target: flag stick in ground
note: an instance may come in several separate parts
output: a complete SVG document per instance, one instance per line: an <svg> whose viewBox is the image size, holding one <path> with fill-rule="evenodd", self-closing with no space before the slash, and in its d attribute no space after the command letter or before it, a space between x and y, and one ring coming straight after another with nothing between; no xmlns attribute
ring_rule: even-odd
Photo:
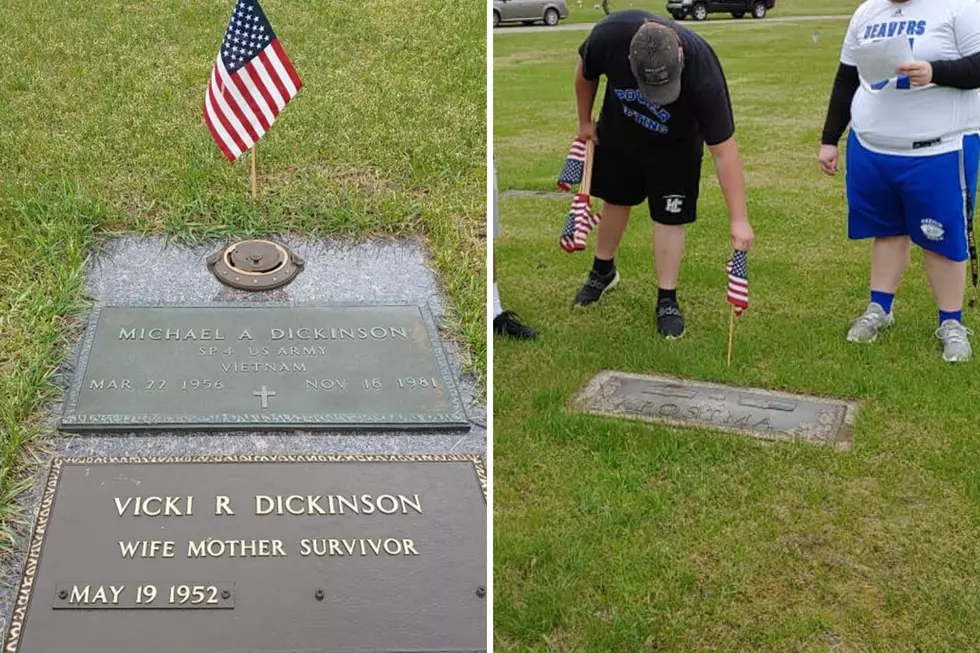
<svg viewBox="0 0 980 653"><path fill-rule="evenodd" d="M257 192L256 188L257 184L256 173L256 157L257 143L252 147L251 158L251 194L252 200L255 200Z"/></svg>

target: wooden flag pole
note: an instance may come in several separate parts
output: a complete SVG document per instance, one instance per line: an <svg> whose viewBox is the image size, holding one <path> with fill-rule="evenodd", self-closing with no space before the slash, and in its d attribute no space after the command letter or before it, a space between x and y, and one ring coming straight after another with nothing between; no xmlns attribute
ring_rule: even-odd
<svg viewBox="0 0 980 653"><path fill-rule="evenodd" d="M730 368L731 363L732 353L733 337L735 322L735 306L731 306L730 321L730 328L729 332L728 347L727 364Z"/></svg>
<svg viewBox="0 0 980 653"><path fill-rule="evenodd" d="M582 183L580 185L579 192L583 194L589 195L591 188L591 180L593 164L594 148L594 142L591 138L586 141L586 158L583 173Z"/></svg>
<svg viewBox="0 0 980 653"><path fill-rule="evenodd" d="M256 155L257 143L253 145L251 152L251 195L253 202L256 198L257 190L256 165Z"/></svg>

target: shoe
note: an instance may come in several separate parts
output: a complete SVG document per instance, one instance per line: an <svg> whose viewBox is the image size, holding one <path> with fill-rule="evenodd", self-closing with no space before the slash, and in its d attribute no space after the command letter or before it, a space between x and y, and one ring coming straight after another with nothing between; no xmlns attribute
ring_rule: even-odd
<svg viewBox="0 0 980 653"><path fill-rule="evenodd" d="M680 338L683 334L685 329L683 316L679 308L677 301L673 299L665 298L658 302L657 309L657 319L658 331L660 335L668 339L673 339Z"/></svg>
<svg viewBox="0 0 980 653"><path fill-rule="evenodd" d="M868 343L872 342L877 338L879 331L892 325L895 319L891 313L886 314L882 306L872 301L862 316L852 322L848 331L846 338L848 342Z"/></svg>
<svg viewBox="0 0 980 653"><path fill-rule="evenodd" d="M597 302L603 295L603 294L617 285L619 281L618 270L614 270L605 276L598 274L595 270L591 270L587 281L574 298L574 306L586 306Z"/></svg>
<svg viewBox="0 0 980 653"><path fill-rule="evenodd" d="M944 346L943 359L948 362L966 362L971 358L972 350L968 338L973 332L956 320L949 319L944 321L936 332L936 336L942 341Z"/></svg>
<svg viewBox="0 0 980 653"><path fill-rule="evenodd" d="M512 311L506 310L499 314L493 321L493 329L495 334L502 335L516 339L523 340L530 340L538 338L536 330L521 321L518 315Z"/></svg>

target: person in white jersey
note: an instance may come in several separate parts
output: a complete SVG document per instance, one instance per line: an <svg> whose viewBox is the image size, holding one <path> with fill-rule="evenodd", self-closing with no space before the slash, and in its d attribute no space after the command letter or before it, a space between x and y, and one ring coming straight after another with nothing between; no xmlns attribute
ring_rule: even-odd
<svg viewBox="0 0 980 653"><path fill-rule="evenodd" d="M909 261L912 242L923 249L926 273L940 315L936 336L942 341L944 361L966 361L971 357L970 332L963 324L962 313L968 251L967 225L972 222L980 155L980 102L976 89L980 88L980 4L975 0L866 0L855 12L846 33L824 127L818 161L823 172L832 176L838 169L838 143L850 122L846 153L846 191L848 206L848 234L851 239L873 238L871 257L871 300L867 310L848 328L847 341L872 342L881 330L893 324L892 303ZM866 79L859 70L863 47L883 39L908 39L914 61L900 65L889 80Z"/></svg>

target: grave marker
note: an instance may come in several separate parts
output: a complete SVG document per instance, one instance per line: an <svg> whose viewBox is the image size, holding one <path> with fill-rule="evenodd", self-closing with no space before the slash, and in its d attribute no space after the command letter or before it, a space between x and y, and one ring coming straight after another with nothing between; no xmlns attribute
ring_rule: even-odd
<svg viewBox="0 0 980 653"><path fill-rule="evenodd" d="M837 450L850 450L852 446L853 428L856 405L850 402L664 377L604 371L592 379L573 401L573 409L580 412L681 426L711 428L769 440L805 441L814 444L833 446Z"/></svg>
<svg viewBox="0 0 980 653"><path fill-rule="evenodd" d="M175 651L250 653L257 651L486 651L486 475L479 455L412 455L408 456L330 455L158 458L55 458L48 478L4 650L8 653L171 653Z"/></svg>
<svg viewBox="0 0 980 653"><path fill-rule="evenodd" d="M207 306L99 307L93 309L60 426L67 431L158 429L384 429L469 430L469 424L432 316L419 305L364 305L320 306L216 304Z"/></svg>

